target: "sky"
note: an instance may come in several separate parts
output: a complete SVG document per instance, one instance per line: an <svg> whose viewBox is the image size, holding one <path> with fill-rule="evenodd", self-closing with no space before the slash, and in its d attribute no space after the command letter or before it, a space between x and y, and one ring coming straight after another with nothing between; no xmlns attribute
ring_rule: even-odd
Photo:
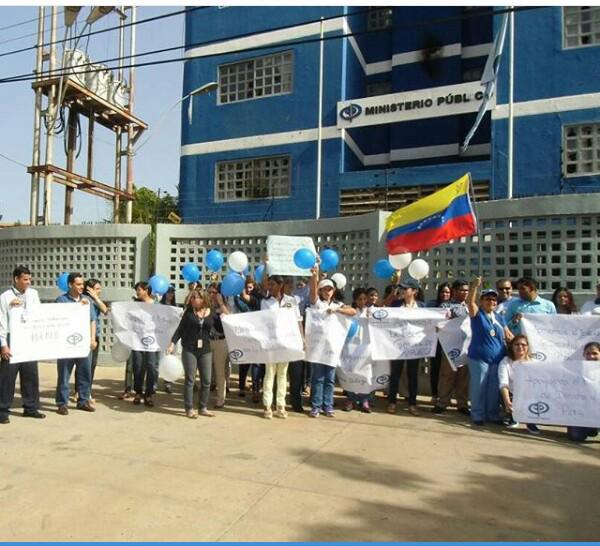
<svg viewBox="0 0 600 546"><path fill-rule="evenodd" d="M175 194L179 173L180 134L180 106L165 114L181 98L183 63L178 62L136 69L135 115L148 123L152 127L160 120L159 125L142 136L138 144L149 138L134 159L135 184ZM34 96L30 82L0 83L0 153L24 165L30 165L32 160ZM13 7L0 5L0 79L33 71L35 63L34 50L2 57L5 52L36 45L37 22L33 21L8 29L4 27L37 18L38 6ZM26 168L0 156L0 214L2 223L18 221L28 224L31 180ZM184 44L184 14L137 26L137 53ZM96 131L94 179L114 185L114 133L98 125ZM76 190L74 194L73 224L100 222L111 216L111 202ZM101 34L82 39L77 49L86 49L93 60L98 61L118 56L118 31ZM64 186L53 183L52 223L62 223L64 206ZM138 8L137 20L182 10L179 6L163 7L143 6ZM92 30L116 26L118 22L117 15L111 14L95 23ZM63 134L55 139L56 165L64 167ZM84 125L83 148L75 170L85 175L85 148L86 134ZM181 56L184 50L178 50L151 59L169 58ZM82 21L90 8L85 6L79 16ZM59 13L59 27L63 25L63 15ZM59 39L64 38L64 30L58 30ZM58 53L62 55L62 45Z"/></svg>

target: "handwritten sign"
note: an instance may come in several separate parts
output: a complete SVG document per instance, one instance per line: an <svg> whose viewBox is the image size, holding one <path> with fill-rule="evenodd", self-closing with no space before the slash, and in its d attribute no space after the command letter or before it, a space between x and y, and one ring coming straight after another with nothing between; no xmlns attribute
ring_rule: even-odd
<svg viewBox="0 0 600 546"><path fill-rule="evenodd" d="M371 341L372 360L414 359L435 356L438 340L436 326L447 317L444 309L411 309L400 307L398 308L379 308L372 312L369 318L369 333Z"/></svg>
<svg viewBox="0 0 600 546"><path fill-rule="evenodd" d="M572 360L560 362L530 362L514 366L513 401L513 415L517 421L528 423L591 427L600 427L600 362Z"/></svg>
<svg viewBox="0 0 600 546"><path fill-rule="evenodd" d="M525 314L521 320L522 331L528 338L531 353L534 359L542 361L549 360L557 361L570 360L578 360L582 358L583 348L589 341L598 341L600 337L600 317L588 315L561 315Z"/></svg>
<svg viewBox="0 0 600 546"><path fill-rule="evenodd" d="M121 343L135 351L146 352L154 352L166 350L182 316L182 309L172 306L138 302L114 302L111 307L111 317L114 334Z"/></svg>
<svg viewBox="0 0 600 546"><path fill-rule="evenodd" d="M306 345L306 354L305 359L309 362L319 363L334 367L337 367L340 363L340 357L348 331L351 325L351 320L341 315L334 313L330 314L326 312L313 309L307 309L306 314L306 327L305 331Z"/></svg>
<svg viewBox="0 0 600 546"><path fill-rule="evenodd" d="M459 317L443 322L438 325L438 335L439 341L451 367L455 371L460 367L466 365L468 362L467 352L471 341L471 335L470 318L465 318Z"/></svg>
<svg viewBox="0 0 600 546"><path fill-rule="evenodd" d="M304 359L303 342L299 327L296 310L292 308L280 308L253 312L225 315L221 316L228 347L230 361L234 363L274 363L295 361Z"/></svg>
<svg viewBox="0 0 600 546"><path fill-rule="evenodd" d="M90 351L90 311L89 306L78 303L49 303L32 306L27 308L19 307L12 308L9 312L11 363L25 362L43 360L53 360L59 358L79 358L87 356Z"/></svg>
<svg viewBox="0 0 600 546"><path fill-rule="evenodd" d="M306 248L317 254L314 243L311 237L281 236L272 235L267 237L266 243L268 258L268 274L273 275L296 276L306 276L309 274L308 270L300 269L295 265L293 257L296 251L302 248Z"/></svg>

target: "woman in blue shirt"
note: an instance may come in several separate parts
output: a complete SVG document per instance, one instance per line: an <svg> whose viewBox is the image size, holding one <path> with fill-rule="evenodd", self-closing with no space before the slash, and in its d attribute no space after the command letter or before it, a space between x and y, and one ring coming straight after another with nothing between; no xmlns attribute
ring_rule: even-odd
<svg viewBox="0 0 600 546"><path fill-rule="evenodd" d="M503 424L499 412L499 404L500 400L499 391L498 364L506 354L506 341L512 338L512 334L505 325L503 317L496 312L498 293L493 289L482 289L479 305L476 303L478 290L481 285L481 277L477 277L469 284L469 294L467 300L467 307L470 318L472 334L471 341L468 351L468 365L470 376L469 390L471 402L471 418L474 425L482 426L486 421L498 424Z"/></svg>

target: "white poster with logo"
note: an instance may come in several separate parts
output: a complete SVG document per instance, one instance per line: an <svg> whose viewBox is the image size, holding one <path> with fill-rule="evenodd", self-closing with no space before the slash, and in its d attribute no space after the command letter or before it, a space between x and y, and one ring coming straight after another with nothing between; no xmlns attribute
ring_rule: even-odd
<svg viewBox="0 0 600 546"><path fill-rule="evenodd" d="M9 310L11 363L15 363L63 358L79 358L88 356L90 352L90 306L77 303L48 303L27 307L16 307Z"/></svg>
<svg viewBox="0 0 600 546"><path fill-rule="evenodd" d="M594 361L568 360L570 361L561 361L532 362L514 366L513 401L513 415L516 420L526 423L589 427L594 428L600 427L600 362Z"/></svg>
<svg viewBox="0 0 600 546"><path fill-rule="evenodd" d="M438 339L436 327L441 321L445 320L446 312L442 309L416 309L399 307L397 308L382 308L374 310L369 317L369 332L373 360L415 359L435 356Z"/></svg>
<svg viewBox="0 0 600 546"><path fill-rule="evenodd" d="M311 237L301 236L286 236L272 235L267 237L266 243L268 259L268 265L267 269L269 275L298 276L306 276L310 274L308 270L298 268L295 264L294 259L294 255L297 250L304 248L309 249L316 257L317 253L314 243Z"/></svg>
<svg viewBox="0 0 600 546"><path fill-rule="evenodd" d="M229 358L232 363L276 363L303 360L305 356L296 310L291 308L281 308L260 311L226 315L221 316L229 353Z"/></svg>
<svg viewBox="0 0 600 546"><path fill-rule="evenodd" d="M525 314L521 320L522 331L528 338L531 353L534 359L543 361L548 360L556 361L571 360L578 360L583 358L583 348L589 341L598 341L600 337L600 317L587 315L563 315Z"/></svg>
<svg viewBox="0 0 600 546"><path fill-rule="evenodd" d="M471 340L471 333L470 318L459 317L442 322L438 325L438 337L443 351L446 356L451 367L454 371L468 363L467 353Z"/></svg>
<svg viewBox="0 0 600 546"><path fill-rule="evenodd" d="M176 329L183 313L182 309L172 306L138 302L116 302L111 305L110 315L114 334L121 343L135 351L150 352L165 351L169 344L172 336Z"/></svg>
<svg viewBox="0 0 600 546"><path fill-rule="evenodd" d="M337 313L329 313L309 308L306 312L305 337L306 345L306 353L305 358L308 362L325 364L329 366L336 367L340 365L340 357L349 330L351 325L352 320Z"/></svg>

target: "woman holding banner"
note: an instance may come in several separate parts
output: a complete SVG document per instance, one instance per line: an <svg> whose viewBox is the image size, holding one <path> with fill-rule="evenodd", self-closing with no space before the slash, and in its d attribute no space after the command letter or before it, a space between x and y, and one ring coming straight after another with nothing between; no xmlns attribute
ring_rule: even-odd
<svg viewBox="0 0 600 546"><path fill-rule="evenodd" d="M335 381L335 364L329 365L318 363L311 363L312 374L311 383L311 409L310 416L314 418L318 417L322 409L327 417L335 417L334 407L333 409ZM311 269L310 292L310 300L312 308L323 312L338 313L348 316L356 316L356 309L334 300L335 287L333 281L326 279L319 281L319 269L318 265Z"/></svg>
<svg viewBox="0 0 600 546"><path fill-rule="evenodd" d="M216 283L210 283L207 289L207 292L210 298L213 320L213 327L210 334L210 345L212 353L213 368L215 377L217 396L215 408L219 409L223 408L225 404L228 357L228 351L220 315L229 314L229 310L224 301L223 297L220 292L220 285Z"/></svg>
<svg viewBox="0 0 600 546"><path fill-rule="evenodd" d="M569 426L571 427L567 427L567 434L569 439L576 442L583 442L589 437L596 437L598 434L598 429L585 427ZM584 359L590 361L595 361L600 362L600 342L590 342L585 345L583 353Z"/></svg>
<svg viewBox="0 0 600 546"><path fill-rule="evenodd" d="M176 343L181 339L182 343L182 361L185 373L184 404L187 418L197 419L198 415L193 408L193 389L197 370L200 376L201 385L199 399L199 412L200 416L214 417L213 413L208 410L208 403L212 371L212 358L210 332L215 327L208 294L200 288L195 288L190 295L189 302L178 326L171 339L171 343L167 349L168 355L174 352Z"/></svg>
<svg viewBox="0 0 600 546"><path fill-rule="evenodd" d="M486 421L496 424L504 424L499 415L500 392L499 388L498 365L506 354L506 340L510 340L513 336L506 326L503 317L495 312L498 294L495 289L488 289L482 290L478 306L476 302L478 290L482 281L480 276L470 282L467 303L467 307L471 324L472 336L468 351L468 364L470 379L471 418L474 425L483 426Z"/></svg>

